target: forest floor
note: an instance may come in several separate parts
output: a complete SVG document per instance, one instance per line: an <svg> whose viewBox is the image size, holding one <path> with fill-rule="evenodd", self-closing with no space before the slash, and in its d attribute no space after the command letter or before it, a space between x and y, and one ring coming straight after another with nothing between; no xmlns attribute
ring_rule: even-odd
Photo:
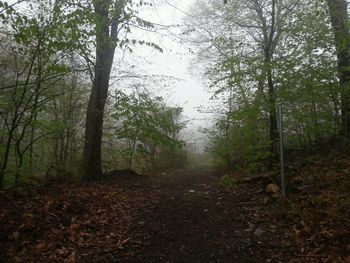
<svg viewBox="0 0 350 263"><path fill-rule="evenodd" d="M314 185L310 191L311 178L296 193L292 193L288 202L268 197L264 192L258 189L264 186L259 183L245 182L227 190L218 185L218 178L208 171L202 170L177 171L152 177L142 176L121 177L98 183L76 184L57 183L27 192L24 196L2 192L0 196L0 262L153 262L178 263L241 262L350 262L350 181L349 177L350 160L343 160L332 163L315 164L300 171L300 175L310 176L314 174L319 185ZM324 181L331 175L332 180Z"/></svg>

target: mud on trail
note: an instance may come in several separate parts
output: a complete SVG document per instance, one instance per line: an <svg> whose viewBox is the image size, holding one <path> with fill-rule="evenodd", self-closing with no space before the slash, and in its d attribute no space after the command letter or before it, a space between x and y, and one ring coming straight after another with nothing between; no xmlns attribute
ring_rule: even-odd
<svg viewBox="0 0 350 263"><path fill-rule="evenodd" d="M103 183L71 185L54 185L23 197L4 194L0 195L0 262L158 262L314 262L298 258L296 248L289 233L274 212L279 204L262 194L256 194L250 185L241 185L234 190L226 190L218 186L218 179L208 171L179 171L160 175L156 177L139 177L115 179Z"/></svg>

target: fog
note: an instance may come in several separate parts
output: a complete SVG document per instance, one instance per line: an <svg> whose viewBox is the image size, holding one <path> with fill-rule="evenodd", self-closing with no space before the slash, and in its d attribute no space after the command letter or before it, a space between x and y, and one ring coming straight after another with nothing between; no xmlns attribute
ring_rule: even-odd
<svg viewBox="0 0 350 263"><path fill-rule="evenodd" d="M152 7L146 7L141 11L140 16L146 20L154 23L160 25L152 32L140 29L133 30L131 39L139 39L157 44L162 48L163 52L160 52L152 48L139 45L135 46L132 53L123 54L122 58L124 63L126 61L144 75L150 76L154 76L154 79L164 79L158 87L156 81L150 89L164 97L170 106L179 106L184 108L183 114L188 123L182 135L187 142L191 144L196 144L196 147L200 152L203 148L203 135L198 129L210 125L210 115L199 112L198 108L204 105L208 105L210 96L203 85L200 76L196 70L193 62L194 56L190 51L191 45L186 40L181 37L181 33L186 29L183 25L189 9L195 0L182 0L174 2L170 2L164 0L154 1ZM116 60L121 59L117 57Z"/></svg>

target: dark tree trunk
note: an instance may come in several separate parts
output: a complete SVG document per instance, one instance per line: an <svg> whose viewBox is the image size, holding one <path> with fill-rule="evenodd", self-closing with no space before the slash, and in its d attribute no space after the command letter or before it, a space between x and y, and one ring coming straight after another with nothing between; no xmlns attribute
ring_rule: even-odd
<svg viewBox="0 0 350 263"><path fill-rule="evenodd" d="M279 135L277 122L276 105L276 93L273 78L271 66L269 66L268 73L267 72L268 78L268 91L269 97L268 95L269 103L269 129L270 151L271 156L270 160L270 166L272 166L273 162L278 159L277 158L277 146ZM271 63L270 61L269 64Z"/></svg>
<svg viewBox="0 0 350 263"><path fill-rule="evenodd" d="M347 8L348 5L346 0L327 0L330 13L331 21L334 32L338 63L338 70L339 78L341 89L341 134L349 138L350 138L350 33L349 20Z"/></svg>
<svg viewBox="0 0 350 263"><path fill-rule="evenodd" d="M101 160L101 150L103 130L103 119L105 104L107 98L108 92L110 74L114 53L114 48L105 48L107 49L98 51L96 55L97 60L95 72L95 77L89 102L86 120L86 129L84 153L85 174L87 179L97 179L102 175Z"/></svg>
<svg viewBox="0 0 350 263"><path fill-rule="evenodd" d="M32 176L33 174L33 163L34 147L34 143L35 135L36 131L35 126L32 126L30 133L30 139L29 156L29 175ZM37 119L37 112L34 113L33 121L35 122Z"/></svg>
<svg viewBox="0 0 350 263"><path fill-rule="evenodd" d="M271 23L269 31L265 33L265 65L267 72L268 97L269 117L269 124L270 156L269 167L272 168L273 163L277 161L277 144L279 140L279 135L277 122L276 105L276 91L273 76L273 64L272 66L274 52L279 38L277 30L276 21L276 0L272 0L271 5L272 10L271 15Z"/></svg>
<svg viewBox="0 0 350 263"><path fill-rule="evenodd" d="M113 27L111 33L110 26L109 11L112 1L98 0L93 1L95 10L96 21L96 54L95 73L93 85L88 105L86 120L85 143L83 157L84 173L85 179L91 180L98 179L102 176L101 157L101 150L103 130L103 121L105 104L108 94L109 83L110 77L116 45L113 39Z"/></svg>
<svg viewBox="0 0 350 263"><path fill-rule="evenodd" d="M134 155L137 141L137 136L134 138L134 142L133 140L130 154L128 165L128 169L130 170L131 169Z"/></svg>

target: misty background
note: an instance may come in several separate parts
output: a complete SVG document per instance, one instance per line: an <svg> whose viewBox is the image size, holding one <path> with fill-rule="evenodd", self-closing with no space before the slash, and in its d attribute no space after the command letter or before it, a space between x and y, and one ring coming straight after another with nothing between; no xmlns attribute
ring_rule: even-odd
<svg viewBox="0 0 350 263"><path fill-rule="evenodd" d="M196 150L202 152L206 144L205 135L201 133L201 129L209 127L212 122L210 119L212 114L206 113L205 106L210 104L210 95L205 88L202 82L200 74L196 69L195 60L195 55L191 50L191 45L186 38L184 33L189 29L185 25L185 20L190 17L189 10L194 4L196 0L181 0L173 3L165 0L152 1L152 6L147 6L139 13L142 18L155 24L156 28L152 31L148 31L144 29L137 29L130 33L130 38L140 39L154 43L161 47L164 52L161 52L150 47L136 45L130 53L128 50L117 50L117 54L115 57L114 72L118 72L118 64L123 62L123 69L126 63L132 73L126 78L116 82L111 77L112 89L122 89L127 92L136 87L142 86L152 92L164 97L169 106L178 106L183 108L183 118L187 121L187 126L181 133L181 135L188 145L192 145ZM145 84L145 80L149 81L149 85ZM139 74L144 77L138 78ZM114 77L118 80L118 75Z"/></svg>

